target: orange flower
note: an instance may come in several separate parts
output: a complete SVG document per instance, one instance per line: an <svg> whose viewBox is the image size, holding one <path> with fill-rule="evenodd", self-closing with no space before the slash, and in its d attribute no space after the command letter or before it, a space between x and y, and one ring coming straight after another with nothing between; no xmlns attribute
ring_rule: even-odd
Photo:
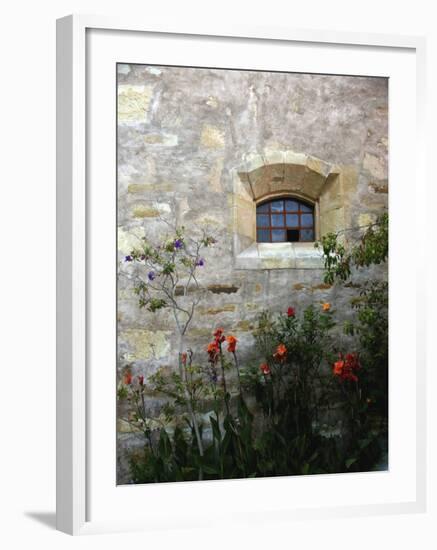
<svg viewBox="0 0 437 550"><path fill-rule="evenodd" d="M226 340L228 344L228 346L227 350L232 353L235 353L237 342L238 341L237 338L232 335L228 335L226 338Z"/></svg>
<svg viewBox="0 0 437 550"><path fill-rule="evenodd" d="M335 362L333 367L333 371L335 375L340 376L342 374L345 362L340 360L340 361Z"/></svg>
<svg viewBox="0 0 437 550"><path fill-rule="evenodd" d="M276 350L276 351L273 356L275 359L281 362L282 362L286 359L287 353L287 349L285 345L283 344L279 344Z"/></svg>
<svg viewBox="0 0 437 550"><path fill-rule="evenodd" d="M212 342L207 345L207 352L209 356L209 361L214 364L217 360L219 355L220 350L219 345L216 340Z"/></svg>
<svg viewBox="0 0 437 550"><path fill-rule="evenodd" d="M269 365L266 363L264 363L260 365L260 369L264 375L268 375L272 373L271 372Z"/></svg>
<svg viewBox="0 0 437 550"><path fill-rule="evenodd" d="M331 306L331 304L327 302L326 302L322 304L322 308L324 312L326 312L330 310Z"/></svg>
<svg viewBox="0 0 437 550"><path fill-rule="evenodd" d="M129 385L132 383L132 374L130 372L126 372L123 377L123 380L124 384Z"/></svg>
<svg viewBox="0 0 437 550"><path fill-rule="evenodd" d="M348 353L343 360L343 355L340 355L340 360L334 363L333 368L333 374L337 376L343 380L349 380L354 382L358 382L358 378L355 372L361 368L358 357L356 353Z"/></svg>
<svg viewBox="0 0 437 550"><path fill-rule="evenodd" d="M219 350L217 342L214 341L214 342L209 343L207 347L207 351L209 354L213 353L217 353Z"/></svg>

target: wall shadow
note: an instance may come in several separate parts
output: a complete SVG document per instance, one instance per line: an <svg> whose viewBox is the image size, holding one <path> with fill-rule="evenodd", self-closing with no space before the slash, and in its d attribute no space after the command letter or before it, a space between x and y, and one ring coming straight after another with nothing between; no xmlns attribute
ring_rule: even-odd
<svg viewBox="0 0 437 550"><path fill-rule="evenodd" d="M25 516L46 526L52 529L56 529L56 512L37 512L29 511L24 513Z"/></svg>

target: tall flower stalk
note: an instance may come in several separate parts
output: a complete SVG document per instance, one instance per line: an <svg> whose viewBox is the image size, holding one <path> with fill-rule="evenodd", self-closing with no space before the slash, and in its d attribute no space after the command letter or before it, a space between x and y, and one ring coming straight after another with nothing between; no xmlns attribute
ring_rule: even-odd
<svg viewBox="0 0 437 550"><path fill-rule="evenodd" d="M137 268L133 274L134 284L134 291L138 298L139 307L154 313L167 308L171 311L176 327L178 338L178 367L179 375L183 383L186 406L194 431L200 457L204 456L204 449L198 420L193 405L189 390L189 383L183 358L185 353L185 338L195 312L196 307L201 299L203 290L198 280L198 271L205 267L205 260L201 254L204 249L211 246L216 242L213 237L204 233L197 239L185 236L184 228L171 228L171 232L164 241L154 245L145 237L141 240L141 246L134 249L125 257L125 263L134 264ZM204 476L200 467L199 480Z"/></svg>

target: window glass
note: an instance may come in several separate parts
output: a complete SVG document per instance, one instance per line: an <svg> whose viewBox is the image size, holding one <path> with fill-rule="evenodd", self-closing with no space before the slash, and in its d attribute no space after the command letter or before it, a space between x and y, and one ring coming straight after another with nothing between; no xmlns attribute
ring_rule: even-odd
<svg viewBox="0 0 437 550"><path fill-rule="evenodd" d="M271 217L271 225L274 227L284 227L284 218L283 214L278 215L272 214Z"/></svg>
<svg viewBox="0 0 437 550"><path fill-rule="evenodd" d="M294 228L299 227L299 215L293 214L287 214L286 217L286 221L287 227L292 227Z"/></svg>
<svg viewBox="0 0 437 550"><path fill-rule="evenodd" d="M267 203L257 206L257 211L258 213L262 213L269 212L269 203Z"/></svg>
<svg viewBox="0 0 437 550"><path fill-rule="evenodd" d="M304 227L312 227L313 225L313 215L311 214L303 214L300 216L301 220L301 226Z"/></svg>
<svg viewBox="0 0 437 550"><path fill-rule="evenodd" d="M260 242L271 242L270 235L270 230L258 229L257 232L257 241Z"/></svg>
<svg viewBox="0 0 437 550"><path fill-rule="evenodd" d="M285 242L285 231L283 230L272 230L272 242Z"/></svg>
<svg viewBox="0 0 437 550"><path fill-rule="evenodd" d="M260 227L269 227L270 225L270 217L269 215L257 214L257 226Z"/></svg>
<svg viewBox="0 0 437 550"><path fill-rule="evenodd" d="M285 200L286 209L287 211L291 211L296 212L299 210L299 203L295 201L287 200L286 202Z"/></svg>
<svg viewBox="0 0 437 550"><path fill-rule="evenodd" d="M314 239L314 231L311 229L302 229L300 232L300 240L303 241L313 241Z"/></svg>

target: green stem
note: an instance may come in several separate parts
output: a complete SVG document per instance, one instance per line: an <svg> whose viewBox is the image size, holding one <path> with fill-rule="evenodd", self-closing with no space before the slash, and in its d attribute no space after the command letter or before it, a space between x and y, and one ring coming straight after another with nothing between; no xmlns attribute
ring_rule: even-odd
<svg viewBox="0 0 437 550"><path fill-rule="evenodd" d="M237 373L238 381L238 385L240 396L242 396L241 378L240 375L239 364L237 356L235 352L232 352L233 354L235 364Z"/></svg>

